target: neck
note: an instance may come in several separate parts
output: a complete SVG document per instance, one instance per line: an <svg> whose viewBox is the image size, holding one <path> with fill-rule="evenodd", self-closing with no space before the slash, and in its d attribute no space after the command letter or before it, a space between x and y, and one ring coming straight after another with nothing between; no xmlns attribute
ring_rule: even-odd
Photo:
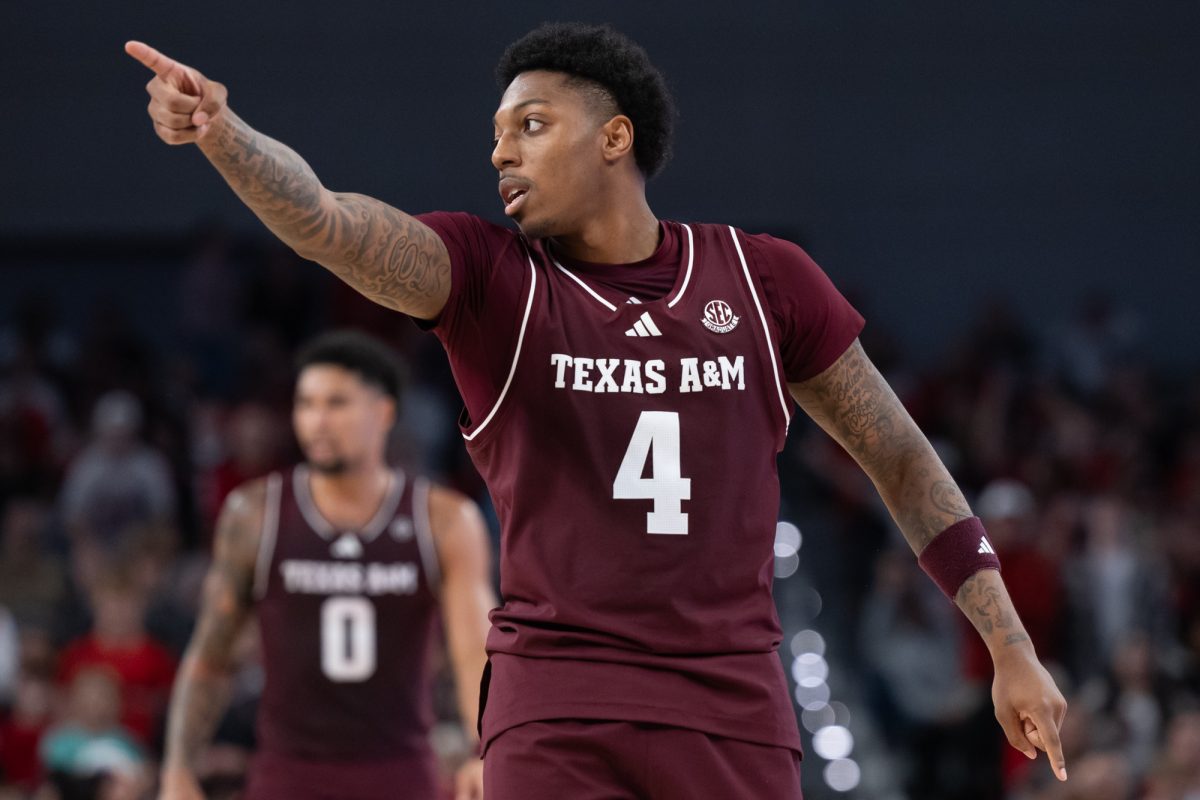
<svg viewBox="0 0 1200 800"><path fill-rule="evenodd" d="M595 263L624 264L643 260L652 256L659 244L659 222L649 207L643 190L602 201L608 212L591 216L577 232L549 238L555 251L571 259Z"/></svg>
<svg viewBox="0 0 1200 800"><path fill-rule="evenodd" d="M322 515L335 524L358 523L364 524L375 512L388 490L392 472L381 459L371 461L360 466L348 468L338 474L330 474L309 468L310 488L314 502ZM348 517L361 515L363 508L368 512L365 519L355 520Z"/></svg>

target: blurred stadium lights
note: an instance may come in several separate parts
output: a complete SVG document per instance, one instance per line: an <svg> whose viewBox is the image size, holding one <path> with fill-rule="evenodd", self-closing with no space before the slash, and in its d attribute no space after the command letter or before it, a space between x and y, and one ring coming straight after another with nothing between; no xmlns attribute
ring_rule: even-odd
<svg viewBox="0 0 1200 800"><path fill-rule="evenodd" d="M831 691L827 681L830 669L825 657L826 645L824 637L817 630L805 629L792 636L788 647L793 657L791 672L796 685L794 694L797 704L802 708L801 721L805 729L812 734L812 751L829 762L822 773L826 784L836 792L850 792L860 784L861 770L858 763L850 757L854 747L854 737L849 729L850 713L844 702L830 702ZM776 579L785 579L795 574L799 566L799 551L803 538L798 526L781 520L777 524L774 548ZM807 587L803 594L809 620L818 616L822 607L822 598L814 588Z"/></svg>
<svg viewBox="0 0 1200 800"><path fill-rule="evenodd" d="M789 522L781 521L777 523L774 547L775 561L774 574L777 579L784 579L793 575L799 567L799 560L798 551L802 542L802 536L797 526Z"/></svg>

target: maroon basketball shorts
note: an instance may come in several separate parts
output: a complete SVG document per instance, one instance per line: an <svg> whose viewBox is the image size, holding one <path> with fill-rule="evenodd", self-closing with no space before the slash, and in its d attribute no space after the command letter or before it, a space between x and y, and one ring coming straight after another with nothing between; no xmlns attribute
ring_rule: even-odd
<svg viewBox="0 0 1200 800"><path fill-rule="evenodd" d="M799 755L793 750L730 739L683 728L623 721L550 720L523 724L503 732L489 744L485 757L485 800L709 800L801 800Z"/></svg>
<svg viewBox="0 0 1200 800"><path fill-rule="evenodd" d="M297 759L270 753L259 753L254 756L245 795L246 800L393 800L400 798L415 800L436 800L438 796L436 766L431 753L416 753L383 761L317 761Z"/></svg>

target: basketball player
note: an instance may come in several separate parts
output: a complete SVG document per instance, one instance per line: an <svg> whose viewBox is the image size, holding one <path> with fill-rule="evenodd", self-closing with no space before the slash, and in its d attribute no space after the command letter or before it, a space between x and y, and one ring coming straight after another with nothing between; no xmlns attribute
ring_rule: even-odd
<svg viewBox="0 0 1200 800"><path fill-rule="evenodd" d="M252 128L230 109L225 86L139 42L128 43L127 52L153 71L149 112L159 137L170 144L195 143L238 195L278 237L376 302L414 317L441 338L465 402L461 434L494 499L502 524L501 607L493 613L482 727L488 800L615 797L700 798L799 798L799 735L777 649L782 636L771 598L773 544L779 497L776 463L796 402L848 450L873 480L921 564L976 625L995 661L995 712L1011 744L1032 758L1044 748L1060 780L1066 776L1058 734L1066 703L1038 660L1006 593L985 533L942 463L857 342L863 320L796 245L724 226L658 220L647 203L645 187L669 157L673 110L664 82L640 47L607 27L553 23L509 46L496 71L503 94L495 113L493 161L503 208L517 230L464 214L436 213L413 217L370 197L327 190L297 153Z"/></svg>
<svg viewBox="0 0 1200 800"><path fill-rule="evenodd" d="M340 331L317 338L300 353L293 414L294 430L307 460L294 469L243 485L227 499L218 522L213 565L206 581L202 612L175 685L170 711L162 781L162 798L199 798L194 766L225 708L235 637L252 612L258 616L266 681L258 710L258 740L246 796L252 800L377 800L400 797L428 800L438 797L434 761L428 738L430 723L430 644L439 608L457 686L460 713L474 727L489 610L496 605L490 582L489 545L480 513L468 499L384 463L385 442L395 420L401 384L395 361L383 344L361 334ZM459 800L482 797L482 761L472 757L456 776Z"/></svg>

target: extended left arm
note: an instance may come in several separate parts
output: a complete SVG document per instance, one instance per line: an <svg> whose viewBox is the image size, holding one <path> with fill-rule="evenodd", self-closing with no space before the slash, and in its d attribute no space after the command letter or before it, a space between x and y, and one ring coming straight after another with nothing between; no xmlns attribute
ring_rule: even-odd
<svg viewBox="0 0 1200 800"><path fill-rule="evenodd" d="M479 711L480 682L487 659L485 644L490 623L487 615L497 604L491 581L490 545L485 524L478 508L471 501L455 492L435 487L430 494L430 516L442 573L441 602L448 649L454 673L460 716L470 742L475 743L477 738L475 722ZM465 764L457 776L457 800L475 800L482 797L482 763L476 759Z"/></svg>
<svg viewBox="0 0 1200 800"><path fill-rule="evenodd" d="M918 556L945 529L972 516L968 503L936 453L857 341L831 366L815 377L789 387L798 404L858 462L875 486L911 548ZM1066 771L1057 733L1066 709L1065 700L1038 660L997 570L984 568L968 578L958 589L955 600L985 641L995 665L993 696L997 718L1012 745L1033 758L1036 746L1047 751L1057 776L1065 781Z"/></svg>

